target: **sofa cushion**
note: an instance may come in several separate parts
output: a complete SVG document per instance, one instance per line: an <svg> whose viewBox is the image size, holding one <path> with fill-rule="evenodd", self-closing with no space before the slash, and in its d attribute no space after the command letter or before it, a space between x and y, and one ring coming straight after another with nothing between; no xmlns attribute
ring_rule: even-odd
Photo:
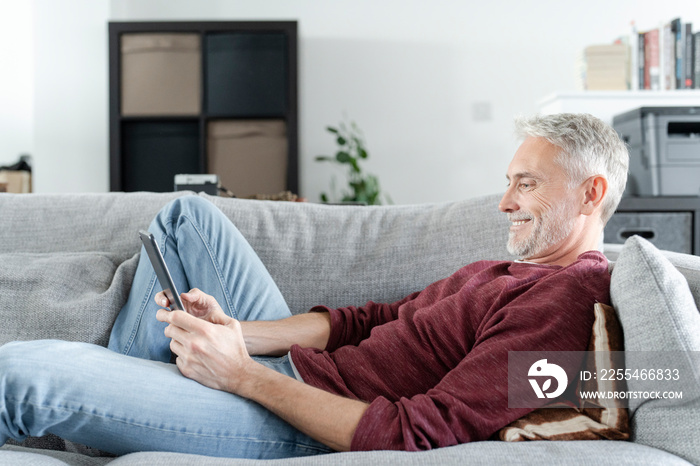
<svg viewBox="0 0 700 466"><path fill-rule="evenodd" d="M49 253L0 253L0 345L16 340L55 339L87 342L106 346L114 319L126 300L136 268L138 255L123 262L117 254L90 252Z"/></svg>
<svg viewBox="0 0 700 466"><path fill-rule="evenodd" d="M697 437L697 421L700 417L700 403L697 398L697 392L700 385L697 355L700 350L700 316L687 282L683 275L650 242L635 236L628 239L621 251L612 273L611 296L614 307L618 310L625 337L628 365L634 367L638 364L630 364L631 358L644 356L647 367L665 369L674 365L683 367L691 390L685 394L685 398L674 403L668 400L643 398L633 399L629 402L632 432L631 439L636 442L663 449L683 457L696 464L700 463L700 444ZM650 389L650 382L633 378L628 381L628 390L633 391L644 391Z"/></svg>
<svg viewBox="0 0 700 466"><path fill-rule="evenodd" d="M662 253L685 278L687 282L694 299L696 307L700 308L700 257L693 255L683 254L670 251L661 251Z"/></svg>

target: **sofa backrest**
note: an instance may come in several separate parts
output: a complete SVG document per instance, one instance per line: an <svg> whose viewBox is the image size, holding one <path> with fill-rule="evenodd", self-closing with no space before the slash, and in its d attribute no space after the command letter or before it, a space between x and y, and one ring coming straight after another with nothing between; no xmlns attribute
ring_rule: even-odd
<svg viewBox="0 0 700 466"><path fill-rule="evenodd" d="M140 243L137 233L138 229L146 228L160 208L170 200L188 193L128 193L46 194L0 194L0 253L33 253L40 254L51 253L98 252L113 254L121 260L131 257L139 251Z"/></svg>
<svg viewBox="0 0 700 466"><path fill-rule="evenodd" d="M509 257L505 247L508 231L508 220L497 208L500 196L494 195L463 201L437 204L394 206L330 206L306 203L272 203L264 201L249 201L206 196L234 222L257 252L280 288L293 313L304 312L312 306L321 304L333 307L363 304L367 301L392 302L453 273L463 266L480 259L505 259Z"/></svg>
<svg viewBox="0 0 700 466"><path fill-rule="evenodd" d="M479 259L506 259L507 219L497 210L498 196L431 205L364 207L242 200L206 196L231 218L256 250L278 284L293 312L304 312L318 303L333 306L364 304L368 300L393 301L451 274L462 266ZM146 228L159 209L172 199L185 193L108 193L92 194L0 195L0 320L0 344L17 339L59 338L106 345L112 323L126 300L141 246L136 231Z"/></svg>

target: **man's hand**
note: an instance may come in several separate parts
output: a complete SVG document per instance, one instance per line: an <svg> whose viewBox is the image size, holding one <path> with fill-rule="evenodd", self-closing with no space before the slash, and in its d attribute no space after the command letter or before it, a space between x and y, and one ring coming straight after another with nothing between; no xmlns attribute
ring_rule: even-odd
<svg viewBox="0 0 700 466"><path fill-rule="evenodd" d="M233 382L239 379L230 375L243 373L247 364L253 363L246 349L239 322L225 314L214 298L194 288L190 292L180 295L186 312L160 309L156 316L158 320L169 324L165 330L166 337L171 338L170 350L177 355L176 363L178 368L183 375L211 388L234 392L236 388ZM156 296L156 302L167 307L167 299L160 292Z"/></svg>
<svg viewBox="0 0 700 466"><path fill-rule="evenodd" d="M216 299L196 288L192 288L189 292L180 294L180 296L186 312L194 316L208 321L214 323L224 323L228 317L221 308ZM155 303L166 308L171 304L162 290L155 295Z"/></svg>
<svg viewBox="0 0 700 466"><path fill-rule="evenodd" d="M157 320L170 324L165 328L165 335L172 339L170 348L177 356L176 364L182 374L208 387L236 394L257 402L313 438L337 450L349 450L354 432L368 405L360 401L344 398L305 384L267 368L250 358L240 322L225 314L213 297L194 289L181 295L186 312L161 309L157 312ZM270 322L245 322L249 339L268 354L278 353L294 341L323 349L327 343L330 330L330 319L327 313L312 313ZM169 302L162 293L157 293L155 301L166 308ZM269 336L279 332L288 336L280 340Z"/></svg>

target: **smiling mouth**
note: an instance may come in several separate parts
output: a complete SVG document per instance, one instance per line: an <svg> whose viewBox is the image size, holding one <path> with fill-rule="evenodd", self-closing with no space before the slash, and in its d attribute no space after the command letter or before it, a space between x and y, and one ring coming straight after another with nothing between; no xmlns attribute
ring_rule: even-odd
<svg viewBox="0 0 700 466"><path fill-rule="evenodd" d="M529 219L524 219L526 220L522 220L512 221L512 226L518 226L523 225L531 220Z"/></svg>

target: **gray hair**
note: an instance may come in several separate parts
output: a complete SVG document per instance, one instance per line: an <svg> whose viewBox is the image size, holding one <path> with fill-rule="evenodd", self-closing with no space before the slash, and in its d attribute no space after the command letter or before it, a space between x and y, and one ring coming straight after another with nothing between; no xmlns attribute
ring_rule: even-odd
<svg viewBox="0 0 700 466"><path fill-rule="evenodd" d="M537 115L530 117L519 117L515 119L516 134L523 139L530 137L542 137L562 149L557 156L556 160L565 171L569 179L569 187L573 188L595 174L604 176L608 182L608 190L601 213L601 219L604 225L615 211L624 191L627 180L629 157L627 147L613 128L594 116L587 114L562 113L551 115Z"/></svg>

